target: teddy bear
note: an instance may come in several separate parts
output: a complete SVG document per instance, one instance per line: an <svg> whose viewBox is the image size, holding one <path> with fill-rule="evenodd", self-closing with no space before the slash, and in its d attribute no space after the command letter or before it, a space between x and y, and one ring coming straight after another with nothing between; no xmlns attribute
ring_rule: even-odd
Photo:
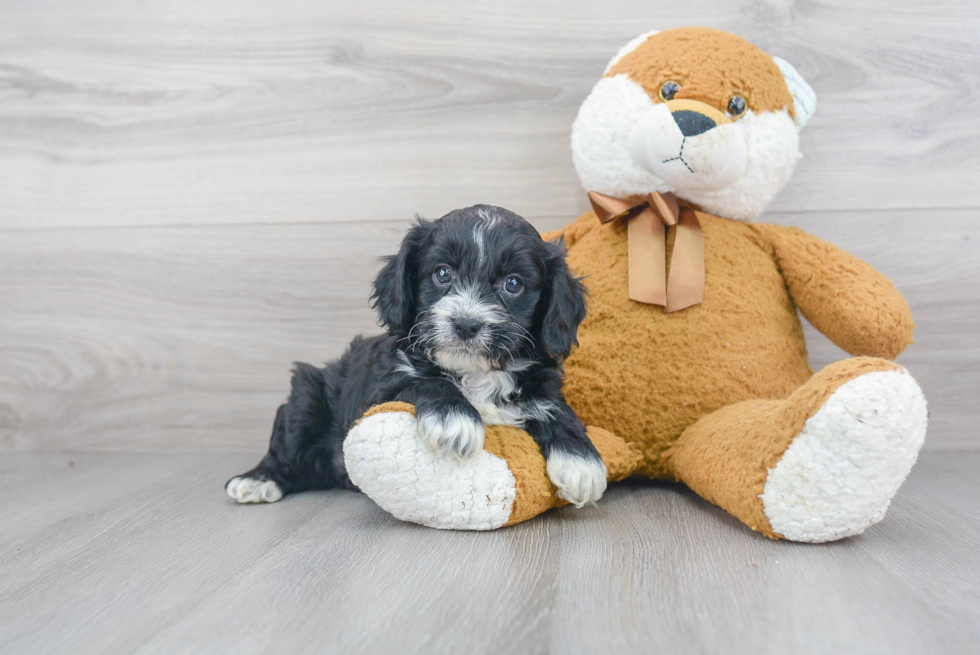
<svg viewBox="0 0 980 655"><path fill-rule="evenodd" d="M856 534L879 521L917 458L927 427L926 399L910 372L892 361L910 344L914 325L907 303L888 279L854 256L797 228L751 222L787 181L799 157L799 133L814 112L817 96L794 68L735 35L713 29L683 28L642 34L619 50L581 107L572 129L571 147L576 171L594 209L545 239L564 238L570 268L583 277L590 294L589 312L578 332L579 347L565 360L565 397L587 426L612 481L638 477L682 483L767 538L825 543ZM462 462L439 456L417 438L413 406L393 402L370 409L349 433L344 448L349 475L357 486L396 518L438 528L484 530L512 525L566 503L549 480L540 450L527 433L514 426L487 426L484 450ZM851 356L814 374L810 367L799 314Z"/></svg>

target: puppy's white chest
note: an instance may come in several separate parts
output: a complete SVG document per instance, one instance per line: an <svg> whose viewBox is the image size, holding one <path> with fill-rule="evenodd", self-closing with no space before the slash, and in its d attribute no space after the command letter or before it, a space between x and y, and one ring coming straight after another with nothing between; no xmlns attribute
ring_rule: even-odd
<svg viewBox="0 0 980 655"><path fill-rule="evenodd" d="M524 417L519 407L509 399L518 391L514 374L506 371L466 372L455 383L466 398L480 414L484 425L501 425L522 426Z"/></svg>
<svg viewBox="0 0 980 655"><path fill-rule="evenodd" d="M479 411L484 425L509 425L519 427L523 425L523 415L517 406L512 403L498 405L490 403L479 404L470 399L471 404Z"/></svg>

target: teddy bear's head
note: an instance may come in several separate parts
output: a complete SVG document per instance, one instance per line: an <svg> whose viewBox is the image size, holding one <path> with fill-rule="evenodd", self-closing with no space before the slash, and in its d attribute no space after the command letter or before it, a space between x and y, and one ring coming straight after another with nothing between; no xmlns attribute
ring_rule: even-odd
<svg viewBox="0 0 980 655"><path fill-rule="evenodd" d="M757 216L787 181L800 155L798 133L813 113L817 96L791 65L766 53L741 38L721 31L702 28L680 28L646 33L626 44L609 63L604 75L581 106L572 131L573 161L585 189L618 197L670 192L710 212L727 218L746 219Z"/></svg>

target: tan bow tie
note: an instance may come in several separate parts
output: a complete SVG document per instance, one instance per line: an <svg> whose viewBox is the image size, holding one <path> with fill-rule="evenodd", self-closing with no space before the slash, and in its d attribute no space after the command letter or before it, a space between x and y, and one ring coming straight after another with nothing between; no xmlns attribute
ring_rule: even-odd
<svg viewBox="0 0 980 655"><path fill-rule="evenodd" d="M588 195L594 210L600 221L604 224L621 217L628 217L629 299L649 304L663 305L666 312L673 312L702 302L704 295L704 245L702 229L694 210L688 207L681 207L672 193L662 194L655 192L644 197L617 198L589 190ZM668 280L666 269L666 226L675 226L676 233Z"/></svg>

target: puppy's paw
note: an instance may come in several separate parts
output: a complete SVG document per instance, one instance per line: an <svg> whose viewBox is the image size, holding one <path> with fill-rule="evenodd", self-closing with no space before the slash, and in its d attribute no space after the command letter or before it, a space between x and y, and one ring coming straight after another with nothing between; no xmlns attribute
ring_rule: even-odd
<svg viewBox="0 0 980 655"><path fill-rule="evenodd" d="M585 457L554 449L547 460L546 470L549 478L558 489L558 496L580 508L587 503L599 500L607 488L607 468L599 457Z"/></svg>
<svg viewBox="0 0 980 655"><path fill-rule="evenodd" d="M276 482L269 480L261 480L245 477L234 477L226 485L226 491L229 496L241 504L252 503L269 503L276 502L282 498L283 494Z"/></svg>
<svg viewBox="0 0 980 655"><path fill-rule="evenodd" d="M485 430L482 422L467 415L455 408L447 411L427 412L418 417L417 427L420 438L436 452L463 460L468 459L483 449Z"/></svg>

